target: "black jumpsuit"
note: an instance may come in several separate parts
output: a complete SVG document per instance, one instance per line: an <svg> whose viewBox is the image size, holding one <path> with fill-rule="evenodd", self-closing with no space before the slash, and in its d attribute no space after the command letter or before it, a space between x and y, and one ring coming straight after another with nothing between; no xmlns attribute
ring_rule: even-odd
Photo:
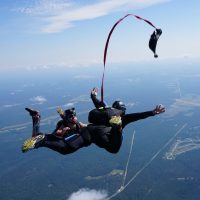
<svg viewBox="0 0 200 200"><path fill-rule="evenodd" d="M122 129L128 124L138 120L144 119L151 116L155 116L154 115L153 111L146 111L148 112L135 113L123 115L121 115L122 123L122 127L116 126L110 127L112 126L98 125L92 124L88 126L88 129L91 135L92 141L94 143L98 146L107 150L108 152L113 153L117 153L120 149L122 142L123 138L122 133ZM104 102L102 102L96 98L96 95L91 94L91 98L94 104L97 109L101 107L105 107L106 106ZM111 108L114 109L116 108Z"/></svg>
<svg viewBox="0 0 200 200"><path fill-rule="evenodd" d="M57 123L56 129L54 130L52 134L44 134L44 139L43 139L37 143L36 142L35 148L44 147L46 147L58 152L64 155L72 153L85 146L89 146L91 144L90 139L90 137L88 137L88 132L86 128L86 127L80 129L80 125L77 121L76 127L75 129L71 129L67 134L66 136L57 136L56 133L57 130L62 127L66 127L68 126L66 122L67 121L61 120ZM81 130L84 133L80 134ZM37 134L41 134L43 133L39 133ZM39 132L39 127L38 130Z"/></svg>

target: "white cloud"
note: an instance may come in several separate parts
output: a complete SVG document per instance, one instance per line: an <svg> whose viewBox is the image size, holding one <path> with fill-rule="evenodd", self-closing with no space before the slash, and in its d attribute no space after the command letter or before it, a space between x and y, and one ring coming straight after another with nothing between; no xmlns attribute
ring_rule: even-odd
<svg viewBox="0 0 200 200"><path fill-rule="evenodd" d="M81 74L83 75L77 75L72 78L77 79L87 79L85 80L95 79L95 76L87 75Z"/></svg>
<svg viewBox="0 0 200 200"><path fill-rule="evenodd" d="M188 95L179 99L175 99L175 102L168 108L166 112L165 117L169 117L170 118L182 113L186 114L184 115L186 116L190 116L192 111L194 111L196 107L200 107L200 97L199 95L191 94L192 95Z"/></svg>
<svg viewBox="0 0 200 200"><path fill-rule="evenodd" d="M70 102L68 103L67 103L63 105L52 106L47 108L49 110L53 110L51 109L57 110L59 108L64 108L62 107L67 108L74 107L75 105L75 103Z"/></svg>
<svg viewBox="0 0 200 200"><path fill-rule="evenodd" d="M25 14L32 16L41 17L47 24L40 30L45 33L49 33L60 32L68 28L72 27L74 22L84 20L89 20L108 15L108 14L123 10L138 9L144 8L155 4L162 3L169 1L170 0L111 0L107 0L97 1L95 3L88 5L80 5L72 3L72 1L60 0L36 0L34 5L30 5L29 7L19 8L18 11Z"/></svg>
<svg viewBox="0 0 200 200"><path fill-rule="evenodd" d="M8 104L2 106L5 108L10 108L22 105L23 104L16 103L18 104Z"/></svg>
<svg viewBox="0 0 200 200"><path fill-rule="evenodd" d="M30 4L26 7L22 7L17 9L17 11L28 15L35 16L50 16L55 15L61 13L65 11L72 6L72 3L68 2L70 1L62 0L35 0L32 5Z"/></svg>
<svg viewBox="0 0 200 200"><path fill-rule="evenodd" d="M126 103L127 108L128 107L132 107L131 108L135 106L137 104L134 102L128 102L130 103Z"/></svg>
<svg viewBox="0 0 200 200"><path fill-rule="evenodd" d="M66 200L102 200L106 198L107 196L107 192L103 190L103 191L92 190L85 188L81 189L79 191L72 193L68 199Z"/></svg>
<svg viewBox="0 0 200 200"><path fill-rule="evenodd" d="M64 105L62 106L64 107L73 107L74 105L74 103L68 103Z"/></svg>
<svg viewBox="0 0 200 200"><path fill-rule="evenodd" d="M32 98L29 100L33 101L38 104L42 104L47 101L46 98L45 98L42 96L37 96Z"/></svg>
<svg viewBox="0 0 200 200"><path fill-rule="evenodd" d="M74 104L80 102L90 102L91 101L89 97L89 95L81 95L79 96L74 98L70 100L72 104L73 103Z"/></svg>

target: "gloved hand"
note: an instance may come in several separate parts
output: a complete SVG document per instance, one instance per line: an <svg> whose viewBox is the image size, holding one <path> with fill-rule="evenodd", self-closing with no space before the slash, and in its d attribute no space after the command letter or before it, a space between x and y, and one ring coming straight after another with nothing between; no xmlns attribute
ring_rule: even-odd
<svg viewBox="0 0 200 200"><path fill-rule="evenodd" d="M165 108L162 104L158 104L160 105L157 105L155 109L153 111L154 116L155 115L160 114L164 112L165 112Z"/></svg>
<svg viewBox="0 0 200 200"><path fill-rule="evenodd" d="M91 92L91 95L93 95L97 96L98 92L98 88L93 88Z"/></svg>

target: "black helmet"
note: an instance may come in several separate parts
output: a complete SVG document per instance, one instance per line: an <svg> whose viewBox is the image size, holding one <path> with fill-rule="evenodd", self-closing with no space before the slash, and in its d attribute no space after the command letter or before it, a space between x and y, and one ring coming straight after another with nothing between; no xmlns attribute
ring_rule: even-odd
<svg viewBox="0 0 200 200"><path fill-rule="evenodd" d="M121 101L115 101L112 105L112 107L123 111L125 114L126 108L125 104Z"/></svg>
<svg viewBox="0 0 200 200"><path fill-rule="evenodd" d="M68 120L73 117L77 115L76 114L75 108L71 108L64 111L64 117L67 121Z"/></svg>

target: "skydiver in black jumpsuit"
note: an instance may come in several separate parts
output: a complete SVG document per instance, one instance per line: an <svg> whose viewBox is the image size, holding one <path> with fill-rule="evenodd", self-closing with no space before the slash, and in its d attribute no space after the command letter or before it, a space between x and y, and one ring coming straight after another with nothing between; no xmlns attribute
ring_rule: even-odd
<svg viewBox="0 0 200 200"><path fill-rule="evenodd" d="M32 138L27 139L23 144L22 147L22 152L27 152L27 151L32 149L36 149L40 147L46 147L58 152L64 155L72 153L85 146L87 146L91 144L90 139L88 136L86 128L87 125L80 122L78 122L76 115L75 109L73 108L65 110L65 112L59 114L63 118L57 124L56 129L50 134L44 134L39 131L40 121L40 116L39 112L28 108L25 109L28 111L32 118L33 123L33 127ZM82 135L80 132L83 131Z"/></svg>
<svg viewBox="0 0 200 200"><path fill-rule="evenodd" d="M115 101L110 109L119 110L117 111L122 111L120 115L121 119L121 122L117 125L118 124L113 124L105 126L93 123L92 125L88 125L88 130L91 126L94 129L91 134L91 135L96 134L97 131L98 133L98 140L96 140L96 137L91 137L95 139L94 140L93 142L100 147L104 148L111 153L117 153L119 150L121 146L123 138L122 133L122 129L127 125L138 120L144 119L151 116L154 116L161 113L165 112L165 108L160 105L156 106L155 110L150 111L137 113L125 114L126 110L126 108L123 102L119 101ZM102 107L106 108L106 104L98 99L97 98L97 88L94 88L91 92L91 98L96 108L98 109Z"/></svg>

